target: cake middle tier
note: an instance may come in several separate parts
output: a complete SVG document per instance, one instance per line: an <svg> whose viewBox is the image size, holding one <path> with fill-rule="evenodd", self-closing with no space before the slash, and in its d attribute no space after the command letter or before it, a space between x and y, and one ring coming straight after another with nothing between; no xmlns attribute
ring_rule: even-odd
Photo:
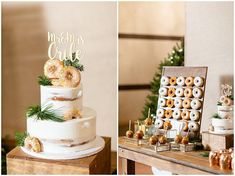
<svg viewBox="0 0 235 176"><path fill-rule="evenodd" d="M52 110L54 110L55 113L60 116L63 116L73 110L79 110L81 113L82 109L82 93L83 95L82 89L82 85L78 86L80 87L73 88L69 88L56 86L40 86L41 96L41 105L42 109L43 109L48 106L50 106Z"/></svg>

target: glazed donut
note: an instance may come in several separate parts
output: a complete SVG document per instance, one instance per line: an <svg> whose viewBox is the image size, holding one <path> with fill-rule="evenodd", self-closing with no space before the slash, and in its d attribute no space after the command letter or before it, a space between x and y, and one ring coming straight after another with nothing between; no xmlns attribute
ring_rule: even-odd
<svg viewBox="0 0 235 176"><path fill-rule="evenodd" d="M175 85L176 83L176 77L170 77L169 83L171 84L169 85Z"/></svg>
<svg viewBox="0 0 235 176"><path fill-rule="evenodd" d="M199 88L195 87L195 89L194 87L192 92L194 97L197 98L201 98L202 96L202 90Z"/></svg>
<svg viewBox="0 0 235 176"><path fill-rule="evenodd" d="M187 109L191 107L190 106L191 100L186 98L186 99L183 100L182 106Z"/></svg>
<svg viewBox="0 0 235 176"><path fill-rule="evenodd" d="M159 90L159 94L162 96L166 96L167 94L167 88L163 87L162 86Z"/></svg>
<svg viewBox="0 0 235 176"><path fill-rule="evenodd" d="M201 103L198 99L194 99L191 101L191 105L192 109L195 109L196 110L200 108L201 107Z"/></svg>
<svg viewBox="0 0 235 176"><path fill-rule="evenodd" d="M222 104L226 106L230 106L232 103L231 99L226 97L223 102Z"/></svg>
<svg viewBox="0 0 235 176"><path fill-rule="evenodd" d="M166 102L167 107L172 108L174 105L174 100L172 99L167 99Z"/></svg>
<svg viewBox="0 0 235 176"><path fill-rule="evenodd" d="M165 114L164 112L166 118L171 118L172 116L172 110L170 109L165 110Z"/></svg>
<svg viewBox="0 0 235 176"><path fill-rule="evenodd" d="M172 125L170 121L165 121L163 125L163 128L166 130L170 130L172 127Z"/></svg>
<svg viewBox="0 0 235 176"><path fill-rule="evenodd" d="M159 98L159 104L161 107L165 107L166 105L166 100L163 98Z"/></svg>
<svg viewBox="0 0 235 176"><path fill-rule="evenodd" d="M163 128L164 121L160 119L156 119L155 123L155 127L159 129Z"/></svg>
<svg viewBox="0 0 235 176"><path fill-rule="evenodd" d="M188 98L191 98L193 94L192 93L192 89L190 88L186 88L184 91L184 96Z"/></svg>
<svg viewBox="0 0 235 176"><path fill-rule="evenodd" d="M185 78L181 76L179 77L178 77L176 81L177 85L182 86L185 84Z"/></svg>
<svg viewBox="0 0 235 176"><path fill-rule="evenodd" d="M169 78L165 76L162 76L161 80L161 84L164 86L167 86L169 83Z"/></svg>
<svg viewBox="0 0 235 176"><path fill-rule="evenodd" d="M197 132L199 130L199 126L197 122L189 122L188 127L190 131Z"/></svg>
<svg viewBox="0 0 235 176"><path fill-rule="evenodd" d="M182 100L178 98L177 97L174 101L174 104L176 108L182 108Z"/></svg>
<svg viewBox="0 0 235 176"><path fill-rule="evenodd" d="M221 96L219 101L222 103L223 103L226 98L225 96Z"/></svg>
<svg viewBox="0 0 235 176"><path fill-rule="evenodd" d="M182 97L184 95L184 91L183 88L177 88L175 91L176 96L178 97Z"/></svg>
<svg viewBox="0 0 235 176"><path fill-rule="evenodd" d="M164 116L164 109L158 109L157 112L157 117L159 118L163 118Z"/></svg>
<svg viewBox="0 0 235 176"><path fill-rule="evenodd" d="M172 115L174 119L179 120L177 119L181 119L181 111L178 109L177 109L173 111L173 115Z"/></svg>
<svg viewBox="0 0 235 176"><path fill-rule="evenodd" d="M185 81L185 84L188 86L192 86L194 84L194 80L193 77L187 77Z"/></svg>
<svg viewBox="0 0 235 176"><path fill-rule="evenodd" d="M190 113L190 119L193 121L198 121L200 116L200 113L198 111L194 110L193 109Z"/></svg>
<svg viewBox="0 0 235 176"><path fill-rule="evenodd" d="M190 119L189 112L190 111L184 110L181 112L181 115L182 119L187 120L189 120Z"/></svg>
<svg viewBox="0 0 235 176"><path fill-rule="evenodd" d="M188 131L188 122L186 121L184 122L183 131L187 132L185 131Z"/></svg>
<svg viewBox="0 0 235 176"><path fill-rule="evenodd" d="M203 81L204 82L202 77L195 77L194 81L194 85L198 87L201 87L203 85Z"/></svg>
<svg viewBox="0 0 235 176"><path fill-rule="evenodd" d="M172 87L168 89L168 96L170 97L174 97L175 95L175 88L172 88Z"/></svg>

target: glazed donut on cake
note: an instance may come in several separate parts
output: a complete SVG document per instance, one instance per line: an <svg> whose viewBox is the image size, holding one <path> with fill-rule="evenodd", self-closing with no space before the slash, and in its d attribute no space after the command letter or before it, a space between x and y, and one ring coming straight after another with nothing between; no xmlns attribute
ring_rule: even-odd
<svg viewBox="0 0 235 176"><path fill-rule="evenodd" d="M166 102L167 107L172 108L174 105L174 100L172 99L167 99Z"/></svg>
<svg viewBox="0 0 235 176"><path fill-rule="evenodd" d="M184 99L182 104L183 108L187 109L191 108L190 107L191 100L187 98Z"/></svg>
<svg viewBox="0 0 235 176"><path fill-rule="evenodd" d="M159 104L161 107L165 107L166 105L166 99L162 98L159 98Z"/></svg>
<svg viewBox="0 0 235 176"><path fill-rule="evenodd" d="M175 92L176 96L178 97L182 97L184 95L184 91L183 88L177 88Z"/></svg>
<svg viewBox="0 0 235 176"><path fill-rule="evenodd" d="M164 121L160 119L156 119L155 122L155 127L159 129L162 129L163 127Z"/></svg>
<svg viewBox="0 0 235 176"><path fill-rule="evenodd" d="M183 131L186 131L184 132L188 131L188 122L186 121L184 121Z"/></svg>
<svg viewBox="0 0 235 176"><path fill-rule="evenodd" d="M181 112L181 115L182 119L187 120L189 120L190 119L189 112L190 111L184 110Z"/></svg>
<svg viewBox="0 0 235 176"><path fill-rule="evenodd" d="M159 90L159 94L162 96L166 96L167 94L167 88L163 87L162 86Z"/></svg>
<svg viewBox="0 0 235 176"><path fill-rule="evenodd" d="M197 132L199 129L199 124L196 122L189 122L188 127L190 131Z"/></svg>
<svg viewBox="0 0 235 176"><path fill-rule="evenodd" d="M196 110L200 108L201 107L201 103L198 99L194 99L191 101L191 105L192 109L195 109Z"/></svg>
<svg viewBox="0 0 235 176"><path fill-rule="evenodd" d="M219 101L222 103L223 103L226 98L225 96L221 96Z"/></svg>
<svg viewBox="0 0 235 176"><path fill-rule="evenodd" d="M164 109L158 109L157 112L157 117L160 118L164 118Z"/></svg>
<svg viewBox="0 0 235 176"><path fill-rule="evenodd" d="M187 77L185 81L185 84L188 86L192 86L194 84L194 80L193 77Z"/></svg>
<svg viewBox="0 0 235 176"><path fill-rule="evenodd" d="M181 76L179 77L178 77L176 81L177 85L182 86L186 85L185 84L185 78Z"/></svg>
<svg viewBox="0 0 235 176"><path fill-rule="evenodd" d="M223 102L222 104L226 106L230 106L232 104L232 100L231 99L226 97Z"/></svg>
<svg viewBox="0 0 235 176"><path fill-rule="evenodd" d="M169 83L169 78L166 76L162 76L161 80L161 84L164 86L167 86Z"/></svg>
<svg viewBox="0 0 235 176"><path fill-rule="evenodd" d="M176 83L176 77L170 77L169 83L171 84L169 85L175 85Z"/></svg>
<svg viewBox="0 0 235 176"><path fill-rule="evenodd" d="M199 87L203 86L203 82L204 82L202 77L196 76L198 77L195 77L194 81L194 85L198 87Z"/></svg>
<svg viewBox="0 0 235 176"><path fill-rule="evenodd" d="M171 118L172 116L172 110L171 109L167 109L166 111L165 109L165 117L167 118Z"/></svg>
<svg viewBox="0 0 235 176"><path fill-rule="evenodd" d="M174 119L179 120L177 119L181 119L181 111L178 109L176 109L174 110L172 115Z"/></svg>
<svg viewBox="0 0 235 176"><path fill-rule="evenodd" d="M194 97L197 98L201 98L202 96L202 90L200 88L196 87L195 88L194 87L192 92Z"/></svg>
<svg viewBox="0 0 235 176"><path fill-rule="evenodd" d="M191 98L193 94L192 93L192 89L190 88L186 88L184 91L184 96L188 98Z"/></svg>
<svg viewBox="0 0 235 176"><path fill-rule="evenodd" d="M172 87L168 89L168 96L170 97L174 97L175 95L175 88L172 88Z"/></svg>
<svg viewBox="0 0 235 176"><path fill-rule="evenodd" d="M190 119L193 121L198 121L200 117L200 113L198 111L194 110L193 109L190 113Z"/></svg>
<svg viewBox="0 0 235 176"><path fill-rule="evenodd" d="M180 98L176 98L174 101L174 106L177 108L182 108L182 100Z"/></svg>

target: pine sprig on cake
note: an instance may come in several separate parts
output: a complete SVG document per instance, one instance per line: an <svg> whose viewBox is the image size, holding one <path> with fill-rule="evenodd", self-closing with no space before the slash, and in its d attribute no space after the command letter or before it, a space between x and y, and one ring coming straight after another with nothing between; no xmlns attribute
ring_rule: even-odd
<svg viewBox="0 0 235 176"><path fill-rule="evenodd" d="M47 76L43 75L44 76L38 76L38 84L43 86L47 86L52 85L51 81Z"/></svg>
<svg viewBox="0 0 235 176"><path fill-rule="evenodd" d="M27 117L32 118L30 117L35 117L39 120L51 120L57 122L63 122L64 120L59 116L55 114L53 110L51 110L51 106L49 106L45 107L42 111L42 109L40 105L35 105L37 106L31 106L28 108L26 113Z"/></svg>
<svg viewBox="0 0 235 176"><path fill-rule="evenodd" d="M212 116L212 118L221 119L223 119L218 115L220 114L216 113Z"/></svg>
<svg viewBox="0 0 235 176"><path fill-rule="evenodd" d="M26 131L24 132L16 132L15 134L15 138L17 146L24 146L24 144L25 138L29 135Z"/></svg>
<svg viewBox="0 0 235 176"><path fill-rule="evenodd" d="M81 71L84 71L84 67L80 62L78 58L76 58L76 53L74 53L76 52L72 53L72 59L68 58L67 57L65 61L64 59L64 65L67 66L72 66L76 68Z"/></svg>

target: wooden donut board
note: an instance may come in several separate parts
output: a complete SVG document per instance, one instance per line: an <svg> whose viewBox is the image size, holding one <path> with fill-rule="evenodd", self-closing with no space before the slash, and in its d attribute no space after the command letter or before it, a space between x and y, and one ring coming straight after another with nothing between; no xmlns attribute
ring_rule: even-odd
<svg viewBox="0 0 235 176"><path fill-rule="evenodd" d="M180 77L178 76L188 77L192 76L193 77L199 76L202 77L204 82L202 87L199 87L202 89L203 93L202 97L200 98L201 102L201 108L199 109L200 113L199 122L198 120L199 128L198 132L194 132L194 136L197 137L200 135L200 131L202 120L203 108L205 92L206 84L207 73L208 67L191 67L173 66L164 66L162 70L162 76L173 77ZM175 120L174 118L174 121L179 123L181 121L182 123L182 120ZM159 109L159 105L158 103L157 109ZM162 88L162 85L161 86Z"/></svg>

